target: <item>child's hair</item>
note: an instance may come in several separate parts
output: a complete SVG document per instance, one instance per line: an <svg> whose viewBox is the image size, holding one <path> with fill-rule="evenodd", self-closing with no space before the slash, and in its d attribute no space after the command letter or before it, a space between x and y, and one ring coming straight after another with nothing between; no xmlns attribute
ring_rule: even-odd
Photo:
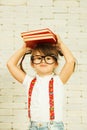
<svg viewBox="0 0 87 130"><path fill-rule="evenodd" d="M41 53L41 54L48 55L55 55L57 58L58 54L58 51L55 46L50 45L46 43L44 44L37 44L37 45L32 51L32 55L35 55L37 51Z"/></svg>
<svg viewBox="0 0 87 130"><path fill-rule="evenodd" d="M19 66L20 64L20 69L25 72L22 65L24 59L26 55L31 54L31 56L35 55L37 53L35 52L40 52L41 54L48 55L55 55L57 58L58 60L60 54L60 56L63 56L62 52L58 49L59 48L54 45L47 43L42 43L38 44L40 43L36 44L36 46L31 50L33 51L30 51L24 54L24 55L21 60Z"/></svg>

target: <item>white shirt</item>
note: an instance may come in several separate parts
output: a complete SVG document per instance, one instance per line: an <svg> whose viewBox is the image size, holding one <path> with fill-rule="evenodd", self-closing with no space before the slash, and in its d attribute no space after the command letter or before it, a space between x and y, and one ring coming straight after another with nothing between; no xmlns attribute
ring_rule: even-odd
<svg viewBox="0 0 87 130"><path fill-rule="evenodd" d="M49 82L52 77L54 81L54 108L55 117L54 121L60 122L58 121L63 121L63 104L64 90L64 86L58 75L53 75L53 74L48 76L42 77L41 77L37 75L36 74L36 79L37 79L34 87L32 92L31 101L30 111L31 117L31 121L44 122L48 122L50 121L49 112ZM24 86L27 92L27 98L28 96L28 92L30 85L31 82L34 77L33 77L26 75L24 80L23 83Z"/></svg>

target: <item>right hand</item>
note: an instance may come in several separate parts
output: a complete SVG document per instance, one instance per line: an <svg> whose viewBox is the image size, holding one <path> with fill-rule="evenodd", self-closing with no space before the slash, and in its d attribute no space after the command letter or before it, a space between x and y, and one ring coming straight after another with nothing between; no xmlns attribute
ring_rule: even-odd
<svg viewBox="0 0 87 130"><path fill-rule="evenodd" d="M32 52L32 49L26 46L26 43L24 43L22 47L24 49L26 49L26 54L28 52Z"/></svg>

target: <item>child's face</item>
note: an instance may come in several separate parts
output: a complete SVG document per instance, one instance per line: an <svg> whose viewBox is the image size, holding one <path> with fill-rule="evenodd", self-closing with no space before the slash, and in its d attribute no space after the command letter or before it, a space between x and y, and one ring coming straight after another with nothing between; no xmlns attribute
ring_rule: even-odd
<svg viewBox="0 0 87 130"><path fill-rule="evenodd" d="M32 67L34 68L38 75L43 76L47 75L52 74L52 73L57 66L58 64L55 59L55 57L51 56L45 56L39 52L38 52L34 55L33 59L33 63L31 63Z"/></svg>

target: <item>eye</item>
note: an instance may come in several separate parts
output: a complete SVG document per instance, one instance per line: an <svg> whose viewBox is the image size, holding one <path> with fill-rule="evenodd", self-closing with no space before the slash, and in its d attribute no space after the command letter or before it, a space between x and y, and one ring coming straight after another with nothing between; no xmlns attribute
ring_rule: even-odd
<svg viewBox="0 0 87 130"><path fill-rule="evenodd" d="M47 61L48 60L52 60L53 58L50 56L46 56Z"/></svg>
<svg viewBox="0 0 87 130"><path fill-rule="evenodd" d="M35 60L41 60L42 57L37 55L32 58Z"/></svg>
<svg viewBox="0 0 87 130"><path fill-rule="evenodd" d="M41 60L41 57L36 57L36 59Z"/></svg>

